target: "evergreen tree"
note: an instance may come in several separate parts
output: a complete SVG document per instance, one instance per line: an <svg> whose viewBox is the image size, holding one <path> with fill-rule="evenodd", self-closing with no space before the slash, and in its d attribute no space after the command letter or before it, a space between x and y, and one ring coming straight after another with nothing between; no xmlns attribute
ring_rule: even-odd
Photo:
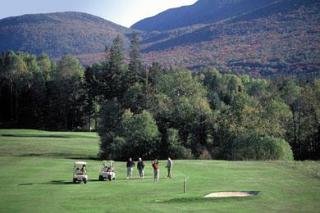
<svg viewBox="0 0 320 213"><path fill-rule="evenodd" d="M139 38L137 33L133 33L132 36L130 46L129 58L128 73L128 84L131 85L140 80L141 81L143 74L143 69L140 55Z"/></svg>
<svg viewBox="0 0 320 213"><path fill-rule="evenodd" d="M114 39L110 49L105 50L108 57L100 80L101 85L104 98L110 100L116 97L121 99L126 91L128 87L127 83L127 70L124 65L123 46L123 42L119 35Z"/></svg>

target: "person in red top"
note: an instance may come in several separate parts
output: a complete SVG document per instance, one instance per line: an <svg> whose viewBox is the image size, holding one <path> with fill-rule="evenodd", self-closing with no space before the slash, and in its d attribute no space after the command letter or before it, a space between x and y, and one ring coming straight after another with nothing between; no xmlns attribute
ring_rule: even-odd
<svg viewBox="0 0 320 213"><path fill-rule="evenodd" d="M154 182L158 182L159 180L160 171L159 167L159 163L157 159L155 159L152 163L153 170L154 174Z"/></svg>

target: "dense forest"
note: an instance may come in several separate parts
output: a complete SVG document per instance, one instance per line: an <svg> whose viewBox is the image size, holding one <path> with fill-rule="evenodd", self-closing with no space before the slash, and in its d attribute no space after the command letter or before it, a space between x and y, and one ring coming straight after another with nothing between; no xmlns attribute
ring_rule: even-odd
<svg viewBox="0 0 320 213"><path fill-rule="evenodd" d="M126 159L128 156L150 158L156 157L163 158L170 156L177 158L218 159L243 160L252 159L256 160L273 159L320 159L320 79L297 79L286 77L274 79L260 79L245 75L237 75L230 72L220 72L214 68L205 68L196 73L180 68L163 68L158 62L146 67L143 63L140 56L138 36L132 37L128 61L124 59L122 39L118 36L106 51L105 61L84 68L74 56L66 56L55 62L45 55L37 56L20 52L3 52L0 57L0 128L33 128L51 130L63 130L74 131L97 130L101 138L99 157L103 159Z"/></svg>

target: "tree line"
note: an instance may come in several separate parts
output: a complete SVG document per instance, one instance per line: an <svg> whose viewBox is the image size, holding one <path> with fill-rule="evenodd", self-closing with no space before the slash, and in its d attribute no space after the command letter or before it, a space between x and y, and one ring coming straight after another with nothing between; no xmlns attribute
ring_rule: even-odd
<svg viewBox="0 0 320 213"><path fill-rule="evenodd" d="M140 56L138 35L133 34L129 52L129 60L125 60L122 41L120 37L115 38L111 46L106 49L106 59L102 62L84 68L74 56L66 56L55 62L45 55L36 56L25 53L8 52L1 54L0 61L0 123L1 127L30 128L53 130L97 130L101 138L99 156L103 159L124 159L128 157L163 158L170 156L177 158L220 159L243 160L252 159L256 160L273 159L320 159L320 79L301 80L292 78L264 79L254 78L247 75L237 75L230 72L222 73L213 68L206 68L196 73L183 68L165 68L157 63L145 67Z"/></svg>

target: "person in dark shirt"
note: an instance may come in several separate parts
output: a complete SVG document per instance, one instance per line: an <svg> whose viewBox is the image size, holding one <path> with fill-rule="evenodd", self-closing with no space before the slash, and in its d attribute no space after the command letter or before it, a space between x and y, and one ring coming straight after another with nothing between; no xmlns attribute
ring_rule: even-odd
<svg viewBox="0 0 320 213"><path fill-rule="evenodd" d="M127 179L132 178L133 169L135 165L134 160L133 162L132 158L129 158L126 165L127 169Z"/></svg>
<svg viewBox="0 0 320 213"><path fill-rule="evenodd" d="M144 178L144 169L145 165L141 158L140 157L137 164L137 168L139 173L140 178Z"/></svg>

